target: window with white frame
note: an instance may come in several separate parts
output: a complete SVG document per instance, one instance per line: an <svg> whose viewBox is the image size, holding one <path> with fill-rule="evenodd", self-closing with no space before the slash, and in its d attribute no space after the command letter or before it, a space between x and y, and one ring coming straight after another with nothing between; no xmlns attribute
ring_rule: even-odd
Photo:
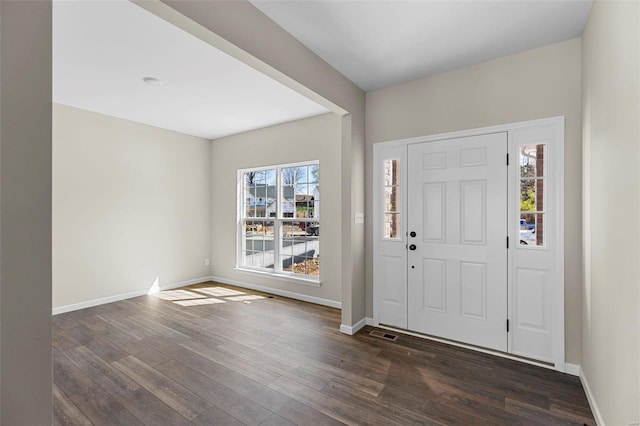
<svg viewBox="0 0 640 426"><path fill-rule="evenodd" d="M394 239L398 240L402 239L401 232L401 190L400 159L388 159L384 161L384 230L383 239Z"/></svg>
<svg viewBox="0 0 640 426"><path fill-rule="evenodd" d="M545 201L546 197L546 170L545 159L546 143L519 145L520 185L520 201L519 205L520 217L520 246L541 247L546 246L545 231L546 214L547 206Z"/></svg>
<svg viewBox="0 0 640 426"><path fill-rule="evenodd" d="M239 268L314 280L319 280L320 260L320 205L319 162L310 162L241 170L238 173L240 193L239 224L238 234L239 246L237 263Z"/></svg>

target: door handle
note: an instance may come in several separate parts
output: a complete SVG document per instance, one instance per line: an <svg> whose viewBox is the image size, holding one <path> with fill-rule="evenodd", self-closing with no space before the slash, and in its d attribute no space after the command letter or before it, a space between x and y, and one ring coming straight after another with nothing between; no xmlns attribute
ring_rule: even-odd
<svg viewBox="0 0 640 426"><path fill-rule="evenodd" d="M413 251L414 250L416 250L416 246L415 244L411 244L409 247L409 249Z"/></svg>
<svg viewBox="0 0 640 426"><path fill-rule="evenodd" d="M416 237L416 235L417 235L415 231L411 231L410 234L411 237Z"/></svg>

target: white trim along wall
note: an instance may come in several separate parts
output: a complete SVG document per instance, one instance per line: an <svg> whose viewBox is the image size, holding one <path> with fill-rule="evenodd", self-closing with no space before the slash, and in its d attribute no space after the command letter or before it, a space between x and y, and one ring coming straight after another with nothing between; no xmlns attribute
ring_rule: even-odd
<svg viewBox="0 0 640 426"><path fill-rule="evenodd" d="M94 299L77 303L52 308L52 314L56 315L100 305L106 304L154 293L160 291L169 290L185 286L202 283L209 281L211 277L204 277L160 286L156 288L152 286L149 290L138 290L106 297Z"/></svg>
<svg viewBox="0 0 640 426"><path fill-rule="evenodd" d="M56 315L100 305L119 301L154 293L161 291L169 290L185 286L209 282L221 283L263 292L315 304L341 309L341 303L336 301L306 295L263 286L253 284L248 282L228 279L214 276L208 276L194 279L160 286L155 289L134 291L72 304L58 307L52 309L52 314ZM356 331L365 325L363 320L361 325Z"/></svg>

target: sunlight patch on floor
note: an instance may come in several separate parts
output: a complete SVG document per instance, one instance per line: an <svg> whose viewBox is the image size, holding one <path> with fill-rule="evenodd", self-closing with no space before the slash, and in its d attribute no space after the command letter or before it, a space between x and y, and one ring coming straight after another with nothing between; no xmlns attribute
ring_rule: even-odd
<svg viewBox="0 0 640 426"><path fill-rule="evenodd" d="M163 300L171 301L186 300L193 299L206 298L207 296L190 291L186 290L166 290L168 291L163 291L152 295L155 297L157 297Z"/></svg>
<svg viewBox="0 0 640 426"><path fill-rule="evenodd" d="M241 296L227 297L226 300L238 301L257 300L261 299L265 299L265 297L257 295L244 295L246 296Z"/></svg>
<svg viewBox="0 0 640 426"><path fill-rule="evenodd" d="M214 296L220 297L233 296L245 295L246 293L234 290L221 287L205 287L201 288L196 288L192 290L209 295Z"/></svg>
<svg viewBox="0 0 640 426"><path fill-rule="evenodd" d="M199 299L179 301L172 302L181 306L189 306L206 305L224 303L226 301L213 298L208 298L204 299Z"/></svg>
<svg viewBox="0 0 640 426"><path fill-rule="evenodd" d="M243 292L222 287L215 286L209 287L198 287L187 290L167 290L150 295L165 300L184 307L220 304L229 301L236 302L251 303L252 300L258 300L265 299L268 297L257 295L250 295Z"/></svg>

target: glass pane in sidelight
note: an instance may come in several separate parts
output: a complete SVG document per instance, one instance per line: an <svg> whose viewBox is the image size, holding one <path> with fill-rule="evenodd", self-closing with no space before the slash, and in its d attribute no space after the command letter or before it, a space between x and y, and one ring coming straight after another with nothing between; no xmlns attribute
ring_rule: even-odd
<svg viewBox="0 0 640 426"><path fill-rule="evenodd" d="M394 186L389 187L384 187L384 208L385 212L399 212L401 209L401 192L400 187Z"/></svg>
<svg viewBox="0 0 640 426"><path fill-rule="evenodd" d="M524 178L520 180L520 211L526 212L545 211L544 194L545 181L543 178L533 179Z"/></svg>
<svg viewBox="0 0 640 426"><path fill-rule="evenodd" d="M533 212L536 211L536 179L522 179L520 182L520 211L529 212L529 211Z"/></svg>
<svg viewBox="0 0 640 426"><path fill-rule="evenodd" d="M385 213L384 218L384 233L383 238L388 239L401 239L401 215L398 213Z"/></svg>
<svg viewBox="0 0 640 426"><path fill-rule="evenodd" d="M544 238L545 234L545 225L546 213L521 213L520 217L519 236L519 241L521 246L528 246L537 247L544 246L545 242Z"/></svg>
<svg viewBox="0 0 640 426"><path fill-rule="evenodd" d="M544 160L546 145L544 144L532 144L530 145L524 145L520 146L519 160L520 168L520 176L524 178L529 178L544 177Z"/></svg>
<svg viewBox="0 0 640 426"><path fill-rule="evenodd" d="M384 186L400 185L400 159L391 159L389 160L385 160L384 165Z"/></svg>

